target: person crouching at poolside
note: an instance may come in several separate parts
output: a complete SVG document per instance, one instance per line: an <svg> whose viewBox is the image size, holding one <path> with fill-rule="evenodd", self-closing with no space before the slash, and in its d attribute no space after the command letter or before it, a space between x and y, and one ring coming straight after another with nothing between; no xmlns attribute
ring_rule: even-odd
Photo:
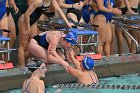
<svg viewBox="0 0 140 93"><path fill-rule="evenodd" d="M33 37L30 41L29 46L29 50L32 55L37 58L44 60L45 64L49 64L50 62L53 63L59 64L63 66L65 68L69 66L68 62L67 62L59 56L57 52L56 53L56 49L59 45L62 48L69 48L73 47L73 45L77 44L78 40L77 35L75 32L70 32L67 34L62 33L64 32L58 31L45 31L47 32L40 33L40 34Z"/></svg>
<svg viewBox="0 0 140 93"><path fill-rule="evenodd" d="M82 61L83 62L79 62L79 61L75 59L73 50L70 49L69 51L70 57L75 66L75 68L71 67L69 67L67 68L67 72L70 73L70 74L78 79L78 83L87 85L94 84L98 84L98 78L94 70L94 60L92 58L88 57L84 57Z"/></svg>
<svg viewBox="0 0 140 93"><path fill-rule="evenodd" d="M35 62L33 61L27 64L28 69L32 72L32 74L30 78L24 81L22 89L22 93L46 93L45 88L44 81L39 78L44 78L45 76L45 72L46 74L47 69L44 63L40 61Z"/></svg>

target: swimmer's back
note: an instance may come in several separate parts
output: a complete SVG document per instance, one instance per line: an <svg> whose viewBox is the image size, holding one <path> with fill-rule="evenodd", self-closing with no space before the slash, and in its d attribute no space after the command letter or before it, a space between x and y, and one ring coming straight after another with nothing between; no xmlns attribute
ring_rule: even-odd
<svg viewBox="0 0 140 93"><path fill-rule="evenodd" d="M41 80L39 80L35 78L32 78L25 80L23 84L22 93L45 93L45 86L43 81ZM40 91L44 91L42 92L38 92ZM42 90L42 89L43 89L44 90Z"/></svg>

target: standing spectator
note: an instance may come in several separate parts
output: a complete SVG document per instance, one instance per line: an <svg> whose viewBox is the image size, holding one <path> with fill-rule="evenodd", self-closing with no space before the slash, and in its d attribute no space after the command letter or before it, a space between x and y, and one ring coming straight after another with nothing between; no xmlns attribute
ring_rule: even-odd
<svg viewBox="0 0 140 93"><path fill-rule="evenodd" d="M98 12L96 14L94 18L94 24L99 25L99 27L95 29L99 32L99 40L98 49L99 53L103 55L110 56L111 52L110 54L110 49L112 37L112 33L111 28L109 23L111 22L113 14L121 14L121 11L119 9L115 8L113 8L114 4L114 0L96 0L98 8Z"/></svg>
<svg viewBox="0 0 140 93"><path fill-rule="evenodd" d="M24 59L28 59L30 56L28 52L24 52L27 51L28 51L28 45L31 38L39 33L37 29L37 22L41 15L46 11L48 11L48 9L51 4L53 5L55 9L60 15L64 20L68 26L69 27L70 27L74 24L69 23L67 19L62 11L59 6L56 0L33 0L31 4L29 6L26 12L24 12L26 13L20 16L22 17L20 17L18 22L19 32L19 39L20 43L19 45L18 54L19 66L25 66L25 62L26 60ZM46 5L48 6L44 6L44 4Z"/></svg>
<svg viewBox="0 0 140 93"><path fill-rule="evenodd" d="M139 0L119 0L117 1L121 3L117 3L120 4L116 6L119 6L117 7L121 9L123 15L128 14L126 15L131 15L138 14L138 10L137 10L139 2L140 2ZM122 54L123 52L123 36L125 38L130 52L135 53L136 51L136 50L135 46L133 42L131 42L131 39L124 33L123 32L121 28L120 30L120 28L116 26L116 33L118 48L118 54ZM137 40L137 35L135 35L139 33L137 31L133 31L129 30L129 33L131 33L133 37L134 36Z"/></svg>

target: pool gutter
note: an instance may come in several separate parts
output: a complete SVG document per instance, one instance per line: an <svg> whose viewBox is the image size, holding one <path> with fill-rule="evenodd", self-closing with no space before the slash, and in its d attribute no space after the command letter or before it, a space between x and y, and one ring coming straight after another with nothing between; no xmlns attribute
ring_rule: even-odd
<svg viewBox="0 0 140 93"><path fill-rule="evenodd" d="M100 60L96 60L95 65L95 69L97 74L99 78L104 77L115 76L113 75L117 76L125 74L136 73L140 72L140 54L130 54L126 55L118 56L114 55L110 57L102 57L104 58ZM23 69L15 68L13 69L0 71L0 91L3 91L15 88L21 88L24 80L30 77L30 72L29 72L25 75L24 76L24 71ZM77 80L71 76L67 73L66 72L62 67L56 64L52 65L51 65L49 70L46 75L46 76L45 80L44 78L45 84L56 84L60 83L73 82Z"/></svg>

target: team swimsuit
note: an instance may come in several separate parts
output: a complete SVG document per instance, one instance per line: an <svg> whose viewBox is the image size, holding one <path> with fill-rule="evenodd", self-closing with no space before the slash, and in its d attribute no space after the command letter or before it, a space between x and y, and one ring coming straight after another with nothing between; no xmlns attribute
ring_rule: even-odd
<svg viewBox="0 0 140 93"><path fill-rule="evenodd" d="M127 7L122 7L124 8L120 8L122 12L123 15L125 15L128 10ZM138 9L137 8L133 8L131 7L132 10L136 13L138 13Z"/></svg>
<svg viewBox="0 0 140 93"><path fill-rule="evenodd" d="M6 0L0 0L0 21L2 19L6 12Z"/></svg>
<svg viewBox="0 0 140 93"><path fill-rule="evenodd" d="M96 16L100 14L105 16L106 18L106 22L111 22L112 18L112 16L115 14L111 13L104 12L100 10L99 11L95 13L95 17ZM104 0L104 7L108 8L108 4L109 0ZM110 0L110 3L113 8L114 5L114 0Z"/></svg>

